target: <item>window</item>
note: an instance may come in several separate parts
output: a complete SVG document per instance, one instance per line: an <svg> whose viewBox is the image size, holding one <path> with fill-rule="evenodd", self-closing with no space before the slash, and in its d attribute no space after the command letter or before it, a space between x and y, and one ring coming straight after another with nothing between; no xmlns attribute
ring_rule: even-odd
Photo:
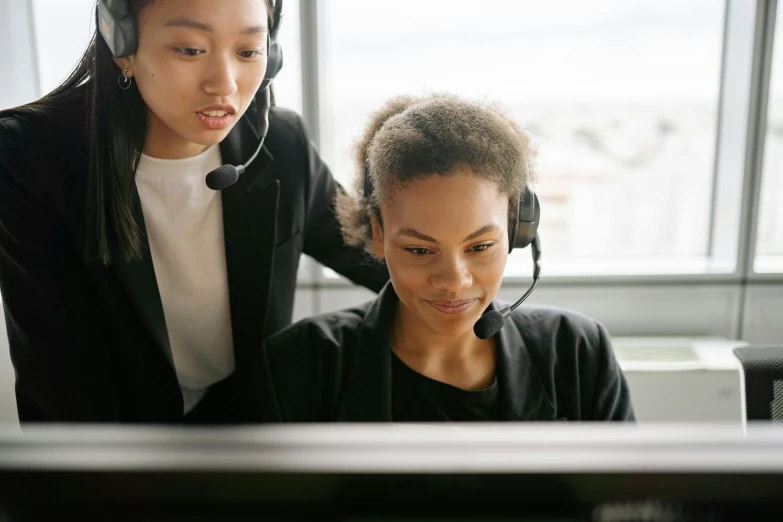
<svg viewBox="0 0 783 522"><path fill-rule="evenodd" d="M769 89L766 137L764 145L764 152L757 235L756 242L756 255L754 263L754 271L758 273L771 272L783 272L783 206L780 201L783 197L783 28L783 3L778 4L776 31L772 59L771 77Z"/></svg>
<svg viewBox="0 0 783 522"><path fill-rule="evenodd" d="M291 109L301 114L302 110L302 90L301 57L299 14L299 0L285 0L284 9L284 16L281 23L281 28L278 38L283 51L284 65L274 82L275 101L277 105Z"/></svg>
<svg viewBox="0 0 783 522"><path fill-rule="evenodd" d="M87 48L95 30L95 10L96 0L32 0L36 54L38 66L39 86L40 91L37 96L32 96L31 100L49 92L58 86L78 64L82 55Z"/></svg>
<svg viewBox="0 0 783 522"><path fill-rule="evenodd" d="M342 0L323 3L323 20L322 153L338 179L346 185L352 178L351 146L371 112L392 95L444 91L501 102L531 134L539 150L537 191L542 205L541 237L547 261L547 275L704 273L709 250L720 80L724 5L722 0L675 1L567 0L545 3L533 0L494 0L480 3L451 0L376 2ZM507 275L529 274L528 252L514 252L508 266Z"/></svg>

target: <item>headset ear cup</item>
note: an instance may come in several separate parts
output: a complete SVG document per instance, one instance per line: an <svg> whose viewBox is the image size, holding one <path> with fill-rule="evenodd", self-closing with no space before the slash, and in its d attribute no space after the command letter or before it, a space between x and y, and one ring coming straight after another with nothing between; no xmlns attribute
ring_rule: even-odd
<svg viewBox="0 0 783 522"><path fill-rule="evenodd" d="M513 212L513 217L510 217L509 222L509 232L508 251L510 254L516 246L516 241L517 233L519 226L519 215L520 207L522 203L521 199L516 201L516 205L509 201L509 212Z"/></svg>
<svg viewBox="0 0 783 522"><path fill-rule="evenodd" d="M120 57L127 57L135 54L137 50L137 32L135 19L129 16L129 17L120 21L121 30L117 34L122 34L120 46Z"/></svg>
<svg viewBox="0 0 783 522"><path fill-rule="evenodd" d="M267 65L263 81L259 90L265 89L272 81L282 68L283 64L283 55L282 48L277 40L271 38L268 49Z"/></svg>
<svg viewBox="0 0 783 522"><path fill-rule="evenodd" d="M137 49L137 32L136 23L133 17L127 11L127 7L116 12L117 5L112 9L106 0L100 0L97 6L96 19L97 27L103 39L111 51L113 56L117 58L127 57L136 53Z"/></svg>
<svg viewBox="0 0 783 522"><path fill-rule="evenodd" d="M513 244L513 248L524 248L530 245L537 235L537 231L540 220L540 207L537 196L530 186L526 187L519 204L518 216Z"/></svg>
<svg viewBox="0 0 783 522"><path fill-rule="evenodd" d="M267 64L262 83L259 90L266 89L283 67L283 53L282 48L277 38L280 29L280 25L283 15L283 0L278 0L274 2L272 19L269 31L267 50Z"/></svg>

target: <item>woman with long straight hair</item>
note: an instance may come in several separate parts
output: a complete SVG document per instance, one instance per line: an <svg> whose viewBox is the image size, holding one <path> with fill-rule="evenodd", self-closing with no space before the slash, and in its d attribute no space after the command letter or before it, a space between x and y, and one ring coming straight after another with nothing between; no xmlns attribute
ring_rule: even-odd
<svg viewBox="0 0 783 522"><path fill-rule="evenodd" d="M268 84L282 64L276 37L282 5L265 0L100 0L96 7L98 30L77 68L61 86L34 103L0 113L0 282L16 385L20 421L192 423L232 423L246 420L245 391L257 381L246 363L267 336L291 322L298 261L303 251L359 284L378 291L389 277L384 265L367 259L359 248L344 246L332 201L341 190L309 140L299 115L270 105Z"/></svg>

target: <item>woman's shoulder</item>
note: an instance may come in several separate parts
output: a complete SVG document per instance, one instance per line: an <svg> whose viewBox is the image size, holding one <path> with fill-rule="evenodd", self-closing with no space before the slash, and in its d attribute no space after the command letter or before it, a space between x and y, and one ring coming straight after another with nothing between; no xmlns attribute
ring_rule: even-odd
<svg viewBox="0 0 783 522"><path fill-rule="evenodd" d="M601 322L583 313L570 309L552 306L540 305L522 305L513 312L509 318L517 331L524 341L529 350L542 350L553 356L578 356L578 352L589 352L589 356L610 348L609 334Z"/></svg>
<svg viewBox="0 0 783 522"><path fill-rule="evenodd" d="M265 343L265 350L270 361L284 359L299 359L303 357L314 357L335 355L339 352L351 351L354 346L364 323L364 319L373 303L372 301L355 307L334 312L322 314L306 318L299 321L268 338Z"/></svg>
<svg viewBox="0 0 783 522"><path fill-rule="evenodd" d="M24 184L25 179L31 176L40 176L72 166L82 158L86 146L85 116L83 100L75 95L72 99L53 101L46 105L38 103L0 112L0 160L3 170Z"/></svg>
<svg viewBox="0 0 783 522"><path fill-rule="evenodd" d="M523 306L514 311L510 317L520 349L524 349L529 356L550 397L556 406L558 418L563 417L573 420L633 420L634 416L627 384L614 354L610 337L606 329L599 321L577 311L547 306ZM508 346L512 351L516 346Z"/></svg>
<svg viewBox="0 0 783 522"><path fill-rule="evenodd" d="M48 138L61 138L86 133L86 101L84 89L80 88L66 95L65 94L53 99L43 99L15 108L0 111L0 140L6 142L11 141L18 146L33 143L38 143Z"/></svg>
<svg viewBox="0 0 783 522"><path fill-rule="evenodd" d="M15 167L22 162L29 153L33 145L35 138L43 129L43 123L41 115L18 110L7 110L0 113L0 163L9 171L16 171Z"/></svg>
<svg viewBox="0 0 783 522"><path fill-rule="evenodd" d="M284 131L291 132L301 132L303 125L303 120L301 116L293 110L279 106L272 106L269 111L270 127L274 126Z"/></svg>
<svg viewBox="0 0 783 522"><path fill-rule="evenodd" d="M516 309L511 315L514 321L524 325L528 325L532 323L551 325L557 324L564 327L575 328L590 328L600 324L597 320L590 316L576 310L563 307L534 304L523 304Z"/></svg>
<svg viewBox="0 0 783 522"><path fill-rule="evenodd" d="M273 143L280 142L293 142L297 144L301 144L306 133L304 123L302 117L293 110L277 106L272 106L269 111L269 131L267 140Z"/></svg>

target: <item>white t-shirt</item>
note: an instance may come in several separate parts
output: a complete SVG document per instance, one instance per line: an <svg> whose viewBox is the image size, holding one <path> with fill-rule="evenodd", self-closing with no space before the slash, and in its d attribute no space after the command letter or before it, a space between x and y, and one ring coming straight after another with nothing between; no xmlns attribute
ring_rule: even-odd
<svg viewBox="0 0 783 522"><path fill-rule="evenodd" d="M165 160L142 155L136 174L136 182L141 202L154 268L163 308L174 364L184 400L185 413L189 412L203 397L209 386L229 376L235 369L230 315L223 224L221 192L212 190L205 185L205 174L222 165L219 146L215 144L199 155L187 159Z"/></svg>

